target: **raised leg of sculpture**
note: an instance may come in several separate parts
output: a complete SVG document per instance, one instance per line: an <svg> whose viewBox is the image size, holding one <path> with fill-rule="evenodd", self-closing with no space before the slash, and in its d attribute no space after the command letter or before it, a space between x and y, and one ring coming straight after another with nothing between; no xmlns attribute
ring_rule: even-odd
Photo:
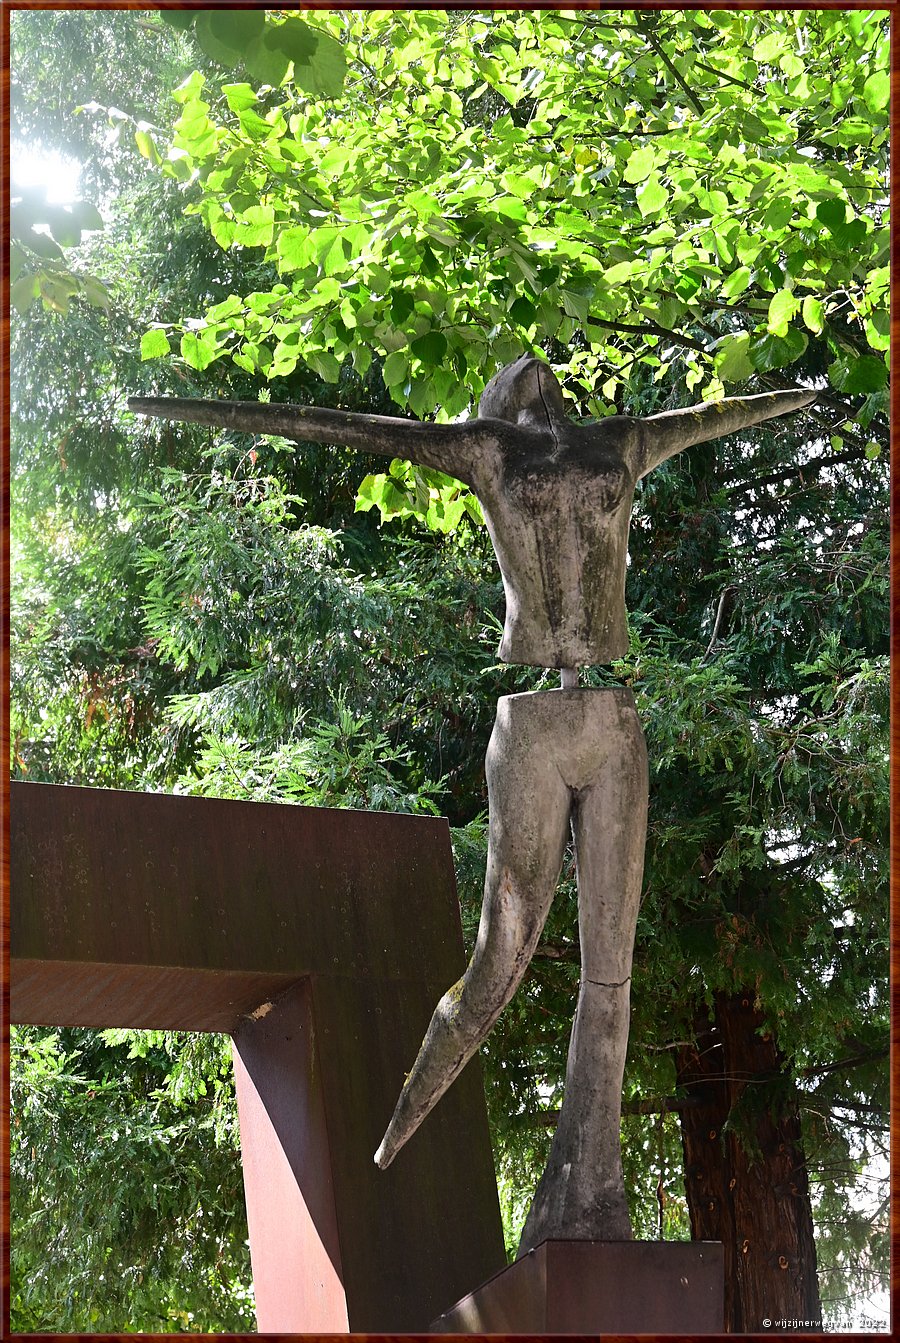
<svg viewBox="0 0 900 1343"><path fill-rule="evenodd" d="M440 999L375 1160L384 1169L481 1045L521 981L538 940L554 894L566 843L571 800L569 789L547 758L544 735L523 711L523 702L549 698L545 695L524 695L501 698L485 764L489 801L489 843L484 898L476 946L464 977Z"/></svg>
<svg viewBox="0 0 900 1343"><path fill-rule="evenodd" d="M618 1240L633 1238L623 1181L619 1132L622 1082L628 1036L630 983L633 943L641 890L647 807L647 759L643 736L629 691L599 691L595 712L598 735L602 730L604 760L593 782L576 793L572 821L576 850L582 971L578 1004L570 1042L564 1099L548 1162L540 1181L520 1241L519 1256L548 1238Z"/></svg>

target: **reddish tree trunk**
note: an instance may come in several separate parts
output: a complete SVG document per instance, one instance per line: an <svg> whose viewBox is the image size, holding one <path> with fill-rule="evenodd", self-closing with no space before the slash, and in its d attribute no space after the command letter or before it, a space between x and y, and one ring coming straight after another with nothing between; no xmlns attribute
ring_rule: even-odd
<svg viewBox="0 0 900 1343"><path fill-rule="evenodd" d="M796 1332L798 1320L820 1329L821 1314L811 1207L796 1097L772 1037L758 1034L762 1016L753 1008L754 994L716 996L714 1020L710 1021L702 1007L697 1019L696 1047L681 1047L676 1058L678 1084L695 1102L681 1112L686 1184L693 1239L722 1240L725 1252L725 1315L727 1332Z"/></svg>

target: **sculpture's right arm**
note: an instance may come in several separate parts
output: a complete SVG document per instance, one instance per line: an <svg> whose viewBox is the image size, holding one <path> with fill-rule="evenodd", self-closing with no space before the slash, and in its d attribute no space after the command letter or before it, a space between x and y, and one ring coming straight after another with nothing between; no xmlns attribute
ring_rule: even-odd
<svg viewBox="0 0 900 1343"><path fill-rule="evenodd" d="M130 397L127 408L138 414L180 421L188 421L247 433L279 436L298 442L316 442L351 447L392 458L401 458L447 473L470 485L474 454L492 446L495 437L486 423L476 420L455 424L435 424L409 419L357 413L317 407L247 401L208 400L173 397Z"/></svg>

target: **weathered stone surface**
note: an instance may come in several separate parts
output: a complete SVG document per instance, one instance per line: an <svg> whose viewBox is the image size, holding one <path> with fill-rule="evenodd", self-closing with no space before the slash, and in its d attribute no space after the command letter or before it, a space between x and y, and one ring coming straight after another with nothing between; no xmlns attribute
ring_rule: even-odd
<svg viewBox="0 0 900 1343"><path fill-rule="evenodd" d="M564 668L607 663L627 653L624 583L631 504L636 481L674 453L799 408L815 399L815 393L800 389L736 398L642 418L615 416L583 425L567 418L559 384L546 362L526 356L501 370L483 391L478 417L460 424L443 425L309 407L175 398L132 398L128 406L139 413L309 441L331 442L435 467L469 484L481 501L503 578L507 614L499 655L506 662Z"/></svg>
<svg viewBox="0 0 900 1343"><path fill-rule="evenodd" d="M582 975L569 1059L565 1098L548 1166L525 1229L520 1253L546 1237L563 1234L598 1239L630 1239L618 1139L622 1074L627 1041L628 999L634 931L640 898L647 805L646 749L630 689L573 689L515 695L501 698L486 761L490 814L489 847L483 909L476 947L465 975L440 1002L376 1159L385 1167L483 1041L524 975L552 901L570 826L576 842Z"/></svg>
<svg viewBox="0 0 900 1343"><path fill-rule="evenodd" d="M620 1095L628 1028L628 997L646 828L647 776L644 743L629 691L577 689L577 668L619 659L628 648L624 593L629 524L635 482L676 452L800 408L816 398L806 388L741 397L642 418L616 416L581 425L567 418L560 386L546 362L525 356L497 373L482 395L478 417L461 424L438 425L305 407L145 398L128 403L139 413L357 447L439 469L471 485L481 502L503 578L507 611L499 656L508 662L562 669L563 690L502 698L486 762L490 807L490 839L484 902L476 947L465 976L441 997L375 1160L385 1168L474 1054L519 984L539 938L553 896L570 824L575 838L583 975L570 1047L564 1103L549 1159L524 1230L519 1254L549 1238L630 1239L619 1148Z"/></svg>

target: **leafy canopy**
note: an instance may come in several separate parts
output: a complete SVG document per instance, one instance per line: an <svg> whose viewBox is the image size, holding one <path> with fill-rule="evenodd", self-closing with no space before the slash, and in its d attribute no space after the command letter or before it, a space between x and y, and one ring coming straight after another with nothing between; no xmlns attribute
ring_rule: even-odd
<svg viewBox="0 0 900 1343"><path fill-rule="evenodd" d="M259 249L273 269L273 284L250 293L235 293L186 325L180 337L180 357L197 370L225 357L271 380L288 375L301 361L333 383L347 358L361 374L377 358L393 400L420 416L453 417L469 407L494 369L530 348L557 341L570 393L592 415L611 413L636 358L650 359L660 380L674 364L705 396L797 363L812 339L827 351L827 377L837 391L869 397L868 415L884 404L887 338L887 31L877 15L860 12L695 12L331 12L306 21L281 11L200 16L195 26L200 47L232 68L233 80L217 87L196 70L175 93L181 110L172 130L138 146L184 184L189 210L199 212L222 248ZM168 353L170 337L158 327L144 339L146 358Z"/></svg>

